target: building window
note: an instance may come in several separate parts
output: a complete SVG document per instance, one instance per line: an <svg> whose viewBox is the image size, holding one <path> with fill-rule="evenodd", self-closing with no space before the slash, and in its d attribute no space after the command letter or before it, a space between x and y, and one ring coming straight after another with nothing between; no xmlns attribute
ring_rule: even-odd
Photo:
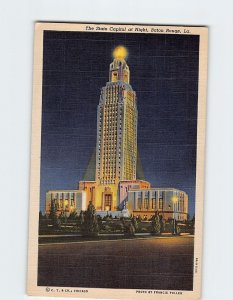
<svg viewBox="0 0 233 300"><path fill-rule="evenodd" d="M110 194L106 194L105 197L105 210L111 210L112 200L112 195Z"/></svg>
<svg viewBox="0 0 233 300"><path fill-rule="evenodd" d="M163 210L163 198L159 198L159 209Z"/></svg>
<svg viewBox="0 0 233 300"><path fill-rule="evenodd" d="M152 198L152 209L155 209L156 207L156 198Z"/></svg>
<svg viewBox="0 0 233 300"><path fill-rule="evenodd" d="M149 208L149 199L148 198L144 198L144 208L147 209Z"/></svg>
<svg viewBox="0 0 233 300"><path fill-rule="evenodd" d="M138 207L141 211L142 207L142 198L138 198Z"/></svg>

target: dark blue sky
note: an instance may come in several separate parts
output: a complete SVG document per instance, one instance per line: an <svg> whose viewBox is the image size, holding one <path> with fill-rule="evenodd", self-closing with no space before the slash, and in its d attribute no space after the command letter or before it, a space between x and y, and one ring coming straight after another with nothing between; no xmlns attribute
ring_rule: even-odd
<svg viewBox="0 0 233 300"><path fill-rule="evenodd" d="M73 189L77 187L78 181L82 179L96 143L96 115L101 87L108 81L108 75L109 65L112 60L112 51L116 45L123 45L128 48L129 54L127 61L131 72L131 85L137 94L138 114L138 147L146 179L155 187L173 187L181 189L187 192L189 196L189 211L192 216L195 208L196 140L198 84L199 37L186 35L140 34L126 34L66 32L45 31L44 36L43 69L43 98L42 127L41 170L41 209L44 210L45 198L46 191L50 189Z"/></svg>

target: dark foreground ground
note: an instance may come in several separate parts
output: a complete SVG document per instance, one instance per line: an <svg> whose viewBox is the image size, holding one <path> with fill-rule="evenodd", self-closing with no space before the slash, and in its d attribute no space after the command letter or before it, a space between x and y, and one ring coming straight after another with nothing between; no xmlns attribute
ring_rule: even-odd
<svg viewBox="0 0 233 300"><path fill-rule="evenodd" d="M152 237L152 238L128 240L82 242L63 244L52 244L39 246L38 277L38 286L45 286L78 287L109 288L156 289L183 290L192 290L193 286L193 245L194 239L191 237L176 237L160 238Z"/></svg>

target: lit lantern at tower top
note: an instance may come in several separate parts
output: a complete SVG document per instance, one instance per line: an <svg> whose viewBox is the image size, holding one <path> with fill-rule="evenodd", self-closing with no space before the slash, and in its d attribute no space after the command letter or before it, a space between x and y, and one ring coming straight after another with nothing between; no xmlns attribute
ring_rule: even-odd
<svg viewBox="0 0 233 300"><path fill-rule="evenodd" d="M113 51L113 58L115 59L122 60L126 59L128 55L128 51L127 48L121 45L119 46L117 46Z"/></svg>

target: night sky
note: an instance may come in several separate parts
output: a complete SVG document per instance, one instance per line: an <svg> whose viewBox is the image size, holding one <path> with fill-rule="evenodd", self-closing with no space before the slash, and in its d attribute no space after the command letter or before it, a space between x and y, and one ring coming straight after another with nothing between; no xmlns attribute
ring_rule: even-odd
<svg viewBox="0 0 233 300"><path fill-rule="evenodd" d="M152 34L139 34L75 32L67 32L45 31L44 36L43 69L43 98L42 127L41 168L41 210L44 210L46 191L50 189L73 189L77 188L78 181L83 179L84 174L96 144L96 116L101 87L105 85L108 80L109 65L112 61L112 50L119 45L127 47L129 54L127 61L131 72L131 84L137 95L138 115L138 147L146 179L155 187L173 187L186 191L189 196L189 214L194 215L195 203L196 155L196 137L197 117L199 36Z"/></svg>

